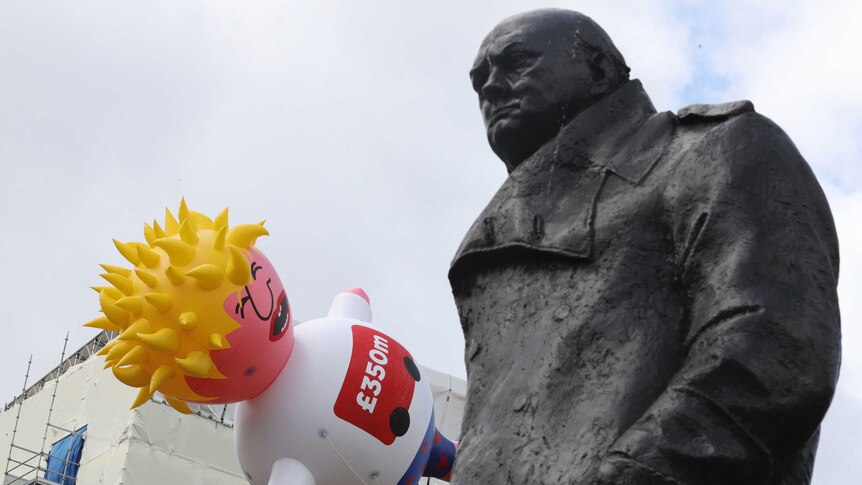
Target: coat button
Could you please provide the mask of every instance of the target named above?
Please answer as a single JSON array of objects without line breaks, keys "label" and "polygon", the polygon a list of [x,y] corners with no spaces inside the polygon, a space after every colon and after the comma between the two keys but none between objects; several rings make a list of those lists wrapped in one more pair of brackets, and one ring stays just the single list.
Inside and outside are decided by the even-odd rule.
[{"label": "coat button", "polygon": [[474,357],[478,354],[481,349],[481,344],[475,341],[476,340],[471,340],[467,350],[468,359],[472,361]]},{"label": "coat button", "polygon": [[561,321],[567,317],[568,317],[571,311],[571,307],[567,304],[563,304],[558,306],[553,313],[553,319],[556,321]]},{"label": "coat button", "polygon": [[541,215],[536,214],[532,219],[532,224],[530,230],[530,235],[531,239],[536,240],[541,239],[544,235],[544,221]]},{"label": "coat button", "polygon": [[494,220],[491,216],[483,220],[483,229],[484,243],[487,245],[493,245],[495,242],[495,227]]},{"label": "coat button", "polygon": [[397,437],[401,437],[408,431],[410,424],[410,418],[409,411],[402,407],[396,407],[391,413],[389,422],[392,433]]},{"label": "coat button", "polygon": [[528,400],[526,395],[521,394],[514,400],[513,405],[513,411],[517,412],[523,410],[526,405]]},{"label": "coat button", "polygon": [[519,317],[521,313],[522,304],[518,302],[513,302],[511,306],[509,311],[503,316],[502,320],[508,323],[519,321]]}]

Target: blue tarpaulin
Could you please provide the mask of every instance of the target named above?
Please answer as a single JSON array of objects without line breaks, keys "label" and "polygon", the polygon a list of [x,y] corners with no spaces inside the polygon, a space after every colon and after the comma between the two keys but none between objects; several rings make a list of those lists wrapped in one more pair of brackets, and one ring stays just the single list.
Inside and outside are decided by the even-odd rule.
[{"label": "blue tarpaulin", "polygon": [[84,443],[84,434],[88,426],[84,425],[73,433],[54,443],[48,457],[45,478],[54,482],[64,485],[75,485]]}]

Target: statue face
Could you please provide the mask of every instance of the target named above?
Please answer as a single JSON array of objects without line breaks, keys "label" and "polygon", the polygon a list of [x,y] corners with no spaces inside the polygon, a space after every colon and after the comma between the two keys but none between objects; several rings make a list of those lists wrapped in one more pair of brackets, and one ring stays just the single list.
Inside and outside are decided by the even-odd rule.
[{"label": "statue face", "polygon": [[470,73],[473,88],[477,92],[489,142],[493,150],[506,164],[510,171],[554,136],[567,121],[592,103],[591,84],[593,74],[587,59],[583,58],[581,49],[576,48],[576,39],[571,29],[547,18],[526,16],[506,20],[495,28],[484,40]]}]

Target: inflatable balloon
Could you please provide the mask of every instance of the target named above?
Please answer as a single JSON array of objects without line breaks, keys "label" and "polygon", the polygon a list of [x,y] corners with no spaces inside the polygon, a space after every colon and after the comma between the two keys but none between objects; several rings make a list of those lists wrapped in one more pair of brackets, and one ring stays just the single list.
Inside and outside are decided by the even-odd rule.
[{"label": "inflatable balloon", "polygon": [[177,411],[189,413],[188,402],[216,404],[238,402],[235,427],[237,450],[243,470],[250,483],[278,485],[416,484],[422,475],[447,479],[455,459],[455,445],[440,434],[435,427],[430,386],[409,352],[388,334],[371,324],[370,298],[359,288],[336,295],[327,317],[295,326],[288,298],[273,265],[255,245],[257,238],[268,234],[262,223],[229,226],[227,208],[214,219],[189,209],[183,199],[176,218],[167,208],[164,224],[144,224],[145,242],[113,242],[132,268],[104,265],[103,278],[111,285],[96,287],[103,316],[84,325],[120,333],[100,353],[119,381],[140,389],[132,407],[145,403],[158,390]]}]

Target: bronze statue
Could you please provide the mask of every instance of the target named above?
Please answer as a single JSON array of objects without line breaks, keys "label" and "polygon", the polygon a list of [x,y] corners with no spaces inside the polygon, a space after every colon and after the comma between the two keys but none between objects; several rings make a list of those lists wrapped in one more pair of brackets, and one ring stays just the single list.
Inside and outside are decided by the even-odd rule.
[{"label": "bronze statue", "polygon": [[810,480],[819,427],[834,392],[840,358],[837,237],[827,202],[810,168],[782,130],[745,101],[715,105],[691,105],[676,113],[657,113],[639,81],[629,79],[626,63],[604,31],[585,15],[565,10],[538,10],[504,20],[484,39],[470,75],[479,99],[491,148],[504,162],[510,175],[468,232],[452,263],[450,278],[465,335],[469,393],[453,484],[808,484]]}]

